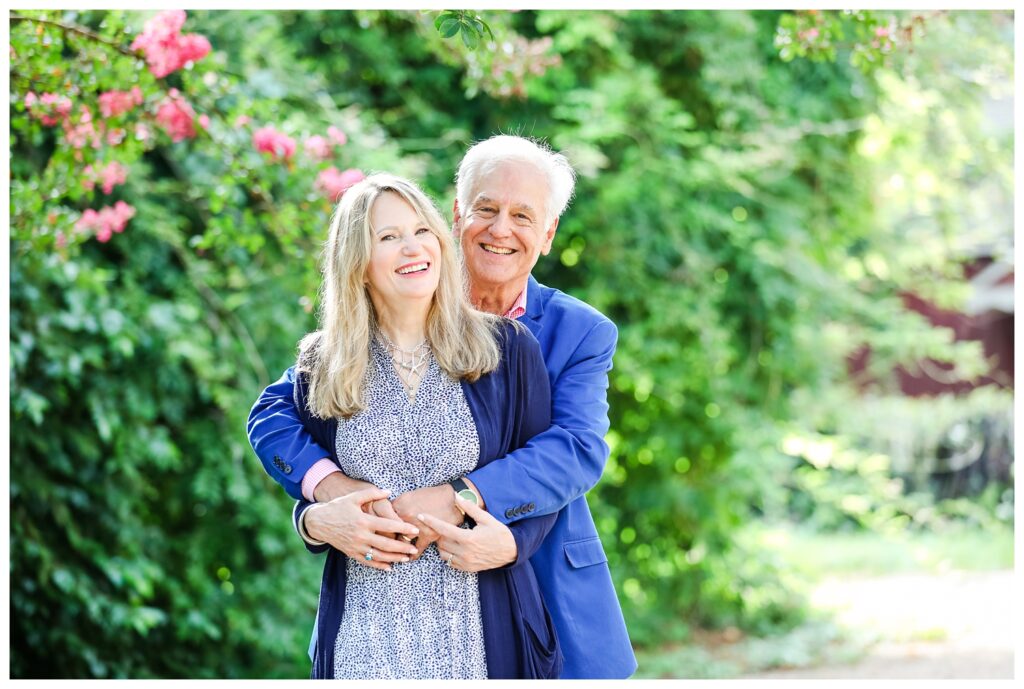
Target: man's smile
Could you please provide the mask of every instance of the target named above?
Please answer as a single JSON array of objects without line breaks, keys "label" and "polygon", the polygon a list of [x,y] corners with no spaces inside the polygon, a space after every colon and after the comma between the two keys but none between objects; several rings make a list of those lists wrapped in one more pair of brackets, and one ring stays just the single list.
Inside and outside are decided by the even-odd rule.
[{"label": "man's smile", "polygon": [[516,250],[510,248],[504,247],[500,247],[488,244],[482,243],[479,245],[486,251],[493,254],[504,255],[508,255],[516,252]]}]

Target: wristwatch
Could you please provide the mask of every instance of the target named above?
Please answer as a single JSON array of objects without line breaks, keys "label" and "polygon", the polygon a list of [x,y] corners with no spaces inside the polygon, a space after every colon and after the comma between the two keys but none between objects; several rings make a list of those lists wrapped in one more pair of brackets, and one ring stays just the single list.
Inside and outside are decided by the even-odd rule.
[{"label": "wristwatch", "polygon": [[[449,483],[455,491],[457,496],[474,504],[479,506],[479,500],[475,492],[471,490],[463,478],[459,477]],[[464,512],[456,499],[456,507],[463,513],[464,519],[464,524],[471,528],[476,527],[476,522],[468,515]]]}]

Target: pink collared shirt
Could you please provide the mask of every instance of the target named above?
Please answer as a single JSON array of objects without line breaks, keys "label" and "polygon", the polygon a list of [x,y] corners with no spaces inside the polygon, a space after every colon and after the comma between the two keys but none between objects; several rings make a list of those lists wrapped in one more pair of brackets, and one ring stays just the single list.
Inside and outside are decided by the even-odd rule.
[{"label": "pink collared shirt", "polygon": [[[316,462],[306,473],[301,483],[301,490],[304,497],[311,502],[315,502],[314,491],[316,486],[325,478],[331,474],[341,470],[327,457]],[[503,316],[510,319],[518,319],[526,313],[527,291],[525,287],[507,312]]]}]

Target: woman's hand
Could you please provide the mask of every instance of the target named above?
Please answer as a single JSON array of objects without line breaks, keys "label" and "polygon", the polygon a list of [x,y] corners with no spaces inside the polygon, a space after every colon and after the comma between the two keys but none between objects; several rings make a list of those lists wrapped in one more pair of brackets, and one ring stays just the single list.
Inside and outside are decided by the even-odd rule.
[{"label": "woman's hand", "polygon": [[419,519],[439,534],[437,545],[441,558],[453,568],[469,572],[478,572],[502,567],[516,560],[518,552],[515,540],[510,529],[477,505],[457,497],[457,503],[467,515],[476,521],[476,526],[472,529],[465,529],[453,526],[430,515],[417,515]]},{"label": "woman's hand", "polygon": [[[306,532],[313,538],[327,543],[361,564],[386,571],[390,571],[389,563],[408,561],[417,552],[416,548],[407,542],[381,534],[404,534],[414,538],[418,533],[418,528],[398,519],[383,518],[363,510],[373,501],[387,498],[389,492],[376,488],[369,488],[340,497],[326,503],[318,503],[307,509],[303,517]],[[373,556],[371,560],[366,559],[367,552]]]}]

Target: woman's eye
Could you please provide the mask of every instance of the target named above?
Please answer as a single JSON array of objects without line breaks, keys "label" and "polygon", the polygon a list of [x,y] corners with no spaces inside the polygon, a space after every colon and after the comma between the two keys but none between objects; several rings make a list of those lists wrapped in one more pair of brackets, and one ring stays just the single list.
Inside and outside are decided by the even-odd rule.
[{"label": "woman's eye", "polygon": [[385,234],[380,237],[380,241],[387,241],[395,238],[395,234],[387,233],[389,234]]},{"label": "woman's eye", "polygon": [[416,233],[418,235],[425,233],[430,233],[431,231],[427,228],[419,228]]}]

